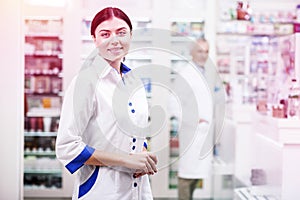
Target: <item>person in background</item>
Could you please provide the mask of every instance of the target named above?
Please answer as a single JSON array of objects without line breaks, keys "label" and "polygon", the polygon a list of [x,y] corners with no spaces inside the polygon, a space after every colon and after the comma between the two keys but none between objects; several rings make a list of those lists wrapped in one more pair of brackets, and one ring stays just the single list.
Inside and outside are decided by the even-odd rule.
[{"label": "person in background", "polygon": [[192,57],[192,61],[198,68],[203,75],[205,75],[205,66],[208,59],[209,51],[209,46],[208,41],[204,38],[199,38],[201,39],[197,39],[194,43],[193,41],[192,46],[190,52],[190,53]]},{"label": "person in background", "polygon": [[[212,142],[212,139],[207,140],[211,128],[213,123],[213,106],[212,87],[207,76],[206,66],[209,52],[209,43],[203,38],[201,38],[192,43],[190,53],[192,57],[192,62],[185,66],[177,73],[186,80],[191,88],[192,94],[187,94],[183,95],[191,98],[194,94],[199,109],[194,111],[198,113],[198,123],[195,131],[193,130],[191,122],[184,119],[180,120],[180,116],[178,117],[183,127],[188,127],[181,131],[179,130],[178,134],[179,142],[179,152],[178,175],[178,200],[192,200],[194,192],[201,179],[204,180],[211,177],[212,159],[212,151],[208,152],[204,157],[200,157],[200,152],[203,147],[205,142]],[[190,103],[190,99],[181,102],[182,109],[184,109],[186,104]],[[178,84],[175,79],[175,85]],[[181,87],[177,85],[176,87]]]},{"label": "person in background", "polygon": [[142,127],[148,124],[148,108],[145,90],[142,86],[128,99],[116,99],[114,93],[118,85],[122,84],[124,91],[130,82],[126,78],[133,72],[122,62],[129,49],[132,36],[132,24],[127,15],[119,8],[107,7],[96,14],[91,23],[91,32],[96,48],[96,53],[89,58],[80,72],[74,78],[65,93],[56,143],[56,156],[72,174],[77,172],[72,200],[78,199],[93,200],[97,199],[114,200],[118,199],[129,200],[148,200],[153,199],[148,176],[157,172],[157,157],[152,153],[146,151],[147,146],[144,133],[140,133],[133,129],[129,133],[119,126],[116,115],[124,113],[115,113],[114,102],[129,101],[125,103],[128,108],[128,113],[121,118],[124,124],[128,124],[133,121]]}]

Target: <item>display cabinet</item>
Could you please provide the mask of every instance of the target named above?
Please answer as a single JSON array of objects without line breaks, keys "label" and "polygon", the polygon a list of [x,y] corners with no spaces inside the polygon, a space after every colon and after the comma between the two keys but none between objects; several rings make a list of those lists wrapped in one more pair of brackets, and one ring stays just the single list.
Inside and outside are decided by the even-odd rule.
[{"label": "display cabinet", "polygon": [[[272,8],[267,11],[263,10],[256,10],[251,8],[257,6],[255,2],[248,4],[245,2],[233,2],[225,1],[219,3],[220,10],[217,22],[217,37],[216,50],[217,58],[216,63],[221,76],[228,86],[228,91],[229,101],[239,104],[255,104],[266,99],[270,102],[276,101],[276,94],[278,87],[276,84],[285,82],[288,77],[294,76],[295,64],[295,43],[294,30],[295,8],[282,11]],[[247,4],[242,7],[239,4]]]},{"label": "display cabinet", "polygon": [[[217,24],[217,64],[224,80],[230,84],[229,96],[231,111],[230,119],[234,122],[236,127],[235,142],[235,167],[234,174],[235,182],[234,199],[286,199],[297,198],[298,194],[292,189],[298,173],[294,170],[297,163],[291,164],[289,163],[298,152],[297,145],[298,138],[294,134],[298,120],[284,119],[284,114],[276,114],[278,105],[288,97],[289,83],[290,78],[299,78],[297,55],[297,38],[294,32],[294,24],[296,3],[292,2],[287,3],[285,10],[279,9],[280,1],[273,5],[262,2],[250,2],[251,16],[247,19],[238,14],[237,2],[230,2],[231,8],[224,6],[225,2],[229,3],[229,1],[220,1],[219,5],[221,12]],[[279,111],[284,112],[281,106]]]},{"label": "display cabinet", "polygon": [[229,98],[232,102],[240,104],[255,104],[264,98],[270,102],[276,101],[276,96],[279,91],[277,86],[278,82],[285,83],[288,77],[294,76],[295,44],[295,38],[293,34],[281,35],[261,35],[251,34],[247,35],[225,34],[220,33],[217,38],[222,42],[217,49],[224,49],[228,48],[225,52],[219,51],[217,57],[217,63],[221,77],[230,85],[230,89],[228,92]]},{"label": "display cabinet", "polygon": [[43,18],[37,17],[31,18],[29,17],[25,19],[25,54],[24,95],[25,99],[24,112],[24,188],[24,197],[55,197],[70,196],[67,188],[71,188],[66,183],[66,176],[64,168],[56,158],[55,149],[55,144],[61,109],[63,92],[62,89],[63,69],[62,65],[63,53],[62,46],[63,38],[63,21],[61,17],[53,17]]},{"label": "display cabinet", "polygon": [[[173,52],[172,56],[170,57],[171,63],[171,74],[173,75],[177,73],[186,63],[186,62],[191,60],[190,52],[190,48],[192,41],[196,39],[194,38],[199,38],[204,37],[204,21],[197,19],[183,20],[185,19],[179,20],[178,18],[178,21],[172,20],[170,25],[171,35],[170,39],[171,49]],[[176,76],[172,76],[173,79]]]}]

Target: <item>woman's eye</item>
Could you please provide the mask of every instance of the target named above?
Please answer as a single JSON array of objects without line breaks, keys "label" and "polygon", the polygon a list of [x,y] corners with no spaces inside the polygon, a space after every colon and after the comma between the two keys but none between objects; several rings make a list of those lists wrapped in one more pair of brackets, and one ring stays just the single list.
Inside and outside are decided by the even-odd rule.
[{"label": "woman's eye", "polygon": [[101,33],[100,36],[103,37],[109,37],[109,33]]},{"label": "woman's eye", "polygon": [[119,34],[117,35],[121,36],[125,36],[127,32],[125,31],[121,31],[117,33]]}]

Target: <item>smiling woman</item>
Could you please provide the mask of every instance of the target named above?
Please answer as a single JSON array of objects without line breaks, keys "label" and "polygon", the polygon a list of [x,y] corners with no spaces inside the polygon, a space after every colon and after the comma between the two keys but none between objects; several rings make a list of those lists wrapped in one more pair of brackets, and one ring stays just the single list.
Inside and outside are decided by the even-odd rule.
[{"label": "smiling woman", "polygon": [[132,32],[132,25],[130,20],[126,14],[121,10],[117,8],[113,8],[109,7],[104,9],[95,16],[92,22],[91,27],[91,34],[93,37],[96,46],[99,50],[99,54],[113,67],[120,73],[119,68],[119,64],[121,60],[128,52],[131,40]]},{"label": "smiling woman", "polygon": [[[115,89],[121,84],[126,92],[132,82],[130,69],[122,63],[124,57],[128,52],[132,35],[132,26],[129,18],[124,12],[117,8],[108,7],[102,10],[94,17],[91,27],[91,31],[97,51],[96,55],[91,56],[91,60],[72,81],[65,94],[56,143],[56,153],[58,158],[71,173],[78,171],[73,195],[73,199],[80,199],[93,200],[98,198],[109,200],[121,199],[128,200],[137,199],[148,200],[153,199],[149,182],[148,175],[157,173],[157,158],[154,154],[147,152],[146,133],[140,133],[135,130],[130,130],[129,133],[120,128],[114,112],[113,100]],[[128,105],[129,116],[121,119],[127,124],[134,123],[142,127],[146,126],[148,122],[148,106],[144,87],[140,87],[129,99],[124,99]]]},{"label": "smiling woman", "polygon": [[95,43],[99,50],[99,54],[116,69],[118,70],[120,61],[128,52],[130,44],[131,38],[131,32],[130,28],[126,22],[121,19],[114,17],[110,19],[105,21],[98,25],[93,36]]}]

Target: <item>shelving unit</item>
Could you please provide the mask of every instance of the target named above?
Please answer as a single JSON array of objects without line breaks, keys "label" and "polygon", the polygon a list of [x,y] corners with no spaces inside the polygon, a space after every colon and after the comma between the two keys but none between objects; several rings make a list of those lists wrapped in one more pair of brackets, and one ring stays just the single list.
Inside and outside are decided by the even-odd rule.
[{"label": "shelving unit", "polygon": [[250,33],[246,34],[226,33],[218,33],[218,40],[222,41],[217,48],[217,63],[221,76],[231,87],[231,91],[229,91],[229,97],[232,102],[240,104],[255,103],[260,100],[262,93],[265,93],[266,98],[271,102],[275,100],[275,94],[270,94],[268,97],[268,92],[272,92],[265,86],[277,87],[275,85],[275,80],[280,80],[281,84],[285,82],[288,76],[292,76],[295,69],[294,65],[295,55],[295,39],[293,33],[285,34],[256,34]]},{"label": "shelving unit", "polygon": [[[218,51],[218,64],[229,81],[232,88],[231,92],[232,112],[231,118],[235,124],[237,132],[235,138],[235,182],[234,199],[258,199],[262,198],[267,199],[295,199],[298,195],[295,189],[292,191],[293,185],[300,185],[293,182],[298,174],[294,171],[294,164],[288,163],[299,154],[298,145],[298,140],[295,136],[296,126],[296,121],[288,119],[280,119],[272,117],[272,110],[271,106],[278,104],[280,100],[287,98],[287,83],[291,77],[299,77],[296,60],[297,50],[297,39],[293,29],[294,23],[291,19],[288,20],[283,17],[279,19],[286,21],[261,22],[263,21],[247,21],[231,19],[225,22],[229,27],[226,31],[226,24],[217,34],[220,41],[226,41],[224,45],[220,43],[219,49],[225,46],[225,51]],[[266,105],[266,109],[262,111],[265,114],[259,114],[256,110],[259,103]],[[243,68],[239,68],[239,62],[241,62]],[[254,14],[261,16],[263,12]],[[241,55],[241,59],[237,59],[237,55]],[[275,10],[274,15],[281,11]],[[287,13],[294,13],[290,9]],[[240,41],[235,38],[242,38]]]},{"label": "shelving unit", "polygon": [[65,188],[68,187],[65,183],[66,175],[60,162],[56,159],[55,148],[55,143],[59,121],[63,93],[62,89],[63,73],[63,52],[62,48],[63,38],[63,21],[62,17],[27,17],[25,20],[25,72],[24,77],[25,83],[24,96],[25,96],[24,125],[24,197],[58,197],[69,196]]},{"label": "shelving unit", "polygon": [[191,60],[190,51],[190,47],[191,43],[196,39],[194,38],[199,38],[204,36],[204,32],[205,22],[201,20],[197,19],[175,19],[170,22],[170,25],[171,35],[170,40],[171,50],[173,51],[174,55],[172,55],[170,59],[171,61],[171,72],[172,74],[176,74],[179,69],[180,71],[180,67],[184,66],[188,63],[187,62]]},{"label": "shelving unit", "polygon": [[[237,20],[236,12],[237,2],[227,1],[219,1],[219,16],[217,20],[216,43],[216,52],[217,56],[216,63],[221,76],[230,87],[228,91],[229,96],[228,103],[228,118],[234,122],[236,128],[236,132],[233,143],[235,148],[234,177],[234,199],[284,199],[297,198],[293,196],[286,197],[280,196],[280,190],[284,193],[292,187],[281,186],[279,179],[288,179],[287,177],[281,176],[285,166],[289,166],[294,164],[284,164],[281,169],[281,164],[286,163],[287,159],[283,162],[284,156],[281,148],[268,138],[258,136],[259,131],[260,135],[269,134],[273,135],[282,131],[280,127],[275,128],[277,119],[269,116],[272,109],[271,105],[278,104],[280,100],[287,97],[284,93],[286,89],[286,83],[291,76],[299,76],[297,72],[296,52],[295,44],[297,44],[294,32],[294,18],[296,3],[288,2],[283,12],[278,6],[281,2],[277,2],[273,5],[260,1],[251,1],[250,4],[252,18],[249,20]],[[254,181],[263,181],[264,177],[256,178],[261,169],[265,170],[269,179],[267,185],[253,185],[260,183]],[[264,114],[259,117],[252,114],[256,112],[256,103],[261,103],[267,106]],[[261,120],[260,125],[252,123]],[[270,120],[274,122],[274,125],[269,124]],[[281,119],[284,121],[290,121],[287,119]],[[262,131],[260,127],[265,127]],[[293,132],[290,128],[288,132]]]},{"label": "shelving unit", "polygon": [[[238,2],[223,1],[219,3],[220,14],[217,21],[217,58],[216,63],[221,76],[230,88],[228,92],[230,101],[239,104],[254,104],[258,102],[266,101],[260,98],[266,98],[268,102],[272,102],[276,101],[276,94],[270,94],[273,92],[278,92],[275,85],[279,82],[283,85],[288,76],[293,76],[295,68],[295,47],[294,26],[295,10],[296,6],[291,7],[291,2],[287,3],[288,7],[284,10],[281,10],[268,5],[268,10],[261,9],[252,9],[266,6],[263,2],[250,2],[250,16],[249,20],[243,19],[237,13]],[[248,12],[245,5],[240,12]],[[268,84],[269,88],[265,88]]]}]

